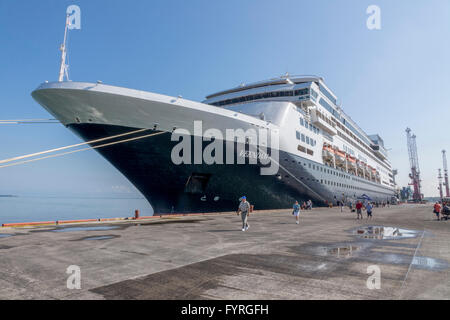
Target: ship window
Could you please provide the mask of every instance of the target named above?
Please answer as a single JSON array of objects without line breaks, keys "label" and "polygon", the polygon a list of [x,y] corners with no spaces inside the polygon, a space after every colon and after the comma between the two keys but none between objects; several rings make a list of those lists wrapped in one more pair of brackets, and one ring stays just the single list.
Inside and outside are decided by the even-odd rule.
[{"label": "ship window", "polygon": [[[306,152],[306,150],[303,146],[299,145],[298,146],[298,151],[305,152]],[[306,163],[305,164],[306,166]]]},{"label": "ship window", "polygon": [[307,154],[311,155],[312,156],[313,155],[313,151],[309,149],[307,149]]},{"label": "ship window", "polygon": [[299,141],[301,139],[301,135],[300,132],[296,131],[296,137]]},{"label": "ship window", "polygon": [[305,135],[303,134],[301,134],[301,141],[304,142],[305,142]]},{"label": "ship window", "polygon": [[309,144],[310,144],[310,140],[308,136],[306,136],[306,143]]},{"label": "ship window", "polygon": [[302,118],[300,118],[300,123],[303,127],[304,125],[304,119]]}]

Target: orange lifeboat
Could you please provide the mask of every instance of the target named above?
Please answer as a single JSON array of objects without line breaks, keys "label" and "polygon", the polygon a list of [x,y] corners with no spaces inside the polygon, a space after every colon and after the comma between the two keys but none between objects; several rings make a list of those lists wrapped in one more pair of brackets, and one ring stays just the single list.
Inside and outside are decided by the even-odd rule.
[{"label": "orange lifeboat", "polygon": [[356,158],[353,157],[349,155],[347,155],[347,169],[349,173],[356,174]]},{"label": "orange lifeboat", "polygon": [[353,157],[349,155],[347,155],[347,160],[350,165],[355,166],[356,166],[356,158]]},{"label": "orange lifeboat", "polygon": [[325,144],[323,147],[323,157],[328,159],[332,159],[334,155],[334,151],[330,145]]},{"label": "orange lifeboat", "polygon": [[363,175],[364,177],[364,173],[365,163],[359,160],[357,162],[357,175],[362,177]]},{"label": "orange lifeboat", "polygon": [[336,162],[343,163],[345,161],[346,157],[345,153],[339,150],[340,149],[336,149],[334,150],[335,154]]}]

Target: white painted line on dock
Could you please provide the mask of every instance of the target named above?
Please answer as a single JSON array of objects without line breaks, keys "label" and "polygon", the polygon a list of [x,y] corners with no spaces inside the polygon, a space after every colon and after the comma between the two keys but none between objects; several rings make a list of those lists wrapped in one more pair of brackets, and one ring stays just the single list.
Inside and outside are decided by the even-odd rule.
[{"label": "white painted line on dock", "polygon": [[401,298],[406,281],[412,266],[419,248],[421,246],[421,242],[422,242],[425,231],[425,228],[422,233],[422,235],[415,250],[414,254],[406,274],[401,286],[400,291],[399,298]]}]

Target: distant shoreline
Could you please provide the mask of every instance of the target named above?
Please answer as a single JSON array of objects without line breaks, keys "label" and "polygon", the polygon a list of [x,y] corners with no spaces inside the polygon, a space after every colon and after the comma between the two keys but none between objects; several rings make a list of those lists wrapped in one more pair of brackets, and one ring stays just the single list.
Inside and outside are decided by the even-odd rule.
[{"label": "distant shoreline", "polygon": [[17,195],[1,195],[0,193],[0,198],[5,198],[18,197]]}]

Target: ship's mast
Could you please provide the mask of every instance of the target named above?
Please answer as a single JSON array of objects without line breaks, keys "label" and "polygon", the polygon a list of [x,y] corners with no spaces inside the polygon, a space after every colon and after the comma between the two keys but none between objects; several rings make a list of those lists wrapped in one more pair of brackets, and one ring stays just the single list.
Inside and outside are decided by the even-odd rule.
[{"label": "ship's mast", "polygon": [[68,75],[67,69],[68,67],[66,64],[66,57],[67,53],[66,48],[66,44],[68,28],[70,24],[69,19],[69,15],[67,15],[66,18],[65,30],[64,35],[64,39],[63,43],[60,48],[61,52],[62,52],[61,57],[61,63],[60,68],[58,81],[60,82],[64,81],[64,75],[66,75],[66,80],[69,80]]}]

